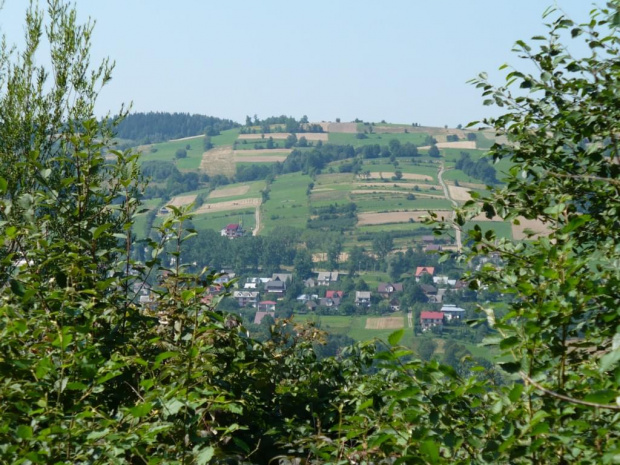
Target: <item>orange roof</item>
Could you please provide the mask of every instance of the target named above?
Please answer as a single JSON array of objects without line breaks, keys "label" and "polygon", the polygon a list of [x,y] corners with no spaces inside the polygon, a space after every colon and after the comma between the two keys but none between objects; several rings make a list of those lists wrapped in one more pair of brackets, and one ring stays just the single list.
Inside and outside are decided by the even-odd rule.
[{"label": "orange roof", "polygon": [[434,273],[435,268],[433,267],[417,267],[416,269],[415,276],[418,277],[426,273],[431,275],[431,277]]}]

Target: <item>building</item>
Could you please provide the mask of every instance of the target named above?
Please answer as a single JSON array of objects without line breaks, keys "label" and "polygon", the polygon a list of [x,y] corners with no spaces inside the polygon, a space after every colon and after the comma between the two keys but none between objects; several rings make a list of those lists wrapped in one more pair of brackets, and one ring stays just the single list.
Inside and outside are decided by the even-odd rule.
[{"label": "building", "polygon": [[378,286],[378,292],[381,296],[385,298],[389,298],[396,292],[403,292],[403,284],[399,283],[380,283]]},{"label": "building", "polygon": [[426,331],[434,327],[443,327],[444,313],[440,312],[422,311],[420,317],[420,323],[422,331]]},{"label": "building", "polygon": [[417,267],[416,269],[415,276],[416,282],[419,281],[422,276],[427,274],[433,277],[435,269],[434,267]]},{"label": "building", "polygon": [[466,310],[457,306],[453,304],[446,304],[442,306],[440,311],[444,314],[447,321],[456,320],[461,320],[464,318]]},{"label": "building", "polygon": [[221,230],[221,236],[225,236],[231,239],[232,239],[243,236],[245,232],[240,224],[228,224],[225,228]]},{"label": "building", "polygon": [[258,303],[259,293],[258,291],[252,291],[242,290],[244,291],[239,290],[233,292],[233,296],[241,307],[251,306],[252,307],[256,307]]},{"label": "building", "polygon": [[342,299],[344,295],[344,291],[338,290],[327,290],[326,293],[325,297],[328,298],[332,299],[335,298]]},{"label": "building", "polygon": [[339,272],[333,272],[329,271],[331,272],[318,272],[317,283],[321,286],[328,286],[332,283],[338,281],[339,276]]},{"label": "building", "polygon": [[276,307],[276,302],[272,301],[262,301],[258,303],[258,311],[261,312],[274,312]]},{"label": "building", "polygon": [[356,291],[355,300],[355,304],[358,306],[364,306],[369,307],[371,304],[371,292],[369,291]]},{"label": "building", "polygon": [[264,285],[264,289],[266,293],[280,294],[284,294],[286,291],[286,282],[282,281],[278,278],[275,279],[268,282]]}]

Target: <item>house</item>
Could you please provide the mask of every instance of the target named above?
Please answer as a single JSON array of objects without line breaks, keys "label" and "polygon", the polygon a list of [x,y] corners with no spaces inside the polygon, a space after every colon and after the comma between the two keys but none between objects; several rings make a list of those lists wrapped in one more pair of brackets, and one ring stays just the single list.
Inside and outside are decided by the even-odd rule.
[{"label": "house", "polygon": [[258,303],[258,311],[261,312],[271,312],[275,311],[276,306],[276,302],[272,301],[262,301]]},{"label": "house", "polygon": [[280,294],[284,294],[286,290],[286,283],[277,278],[275,280],[271,280],[267,282],[264,286],[264,289],[266,293]]},{"label": "house", "polygon": [[440,311],[444,314],[447,321],[456,320],[461,320],[464,318],[466,310],[457,306],[453,304],[446,304],[442,306]]},{"label": "house", "polygon": [[315,279],[313,278],[309,278],[304,281],[303,282],[304,286],[310,288],[317,286],[317,283]]},{"label": "house", "polygon": [[340,304],[341,299],[337,297],[333,297],[335,298],[323,298],[319,299],[319,305],[321,306],[333,308],[337,308]]},{"label": "house", "polygon": [[246,280],[246,282],[244,285],[244,289],[256,289],[260,283],[265,284],[271,280],[270,278],[266,277],[251,277]]},{"label": "house", "polygon": [[434,276],[433,279],[433,283],[436,285],[446,285],[455,286],[457,281],[456,279],[450,279],[446,276]]},{"label": "house", "polygon": [[265,316],[269,315],[274,319],[275,313],[271,311],[257,311],[257,312],[254,319],[254,324],[260,324]]},{"label": "house", "polygon": [[221,236],[224,236],[229,238],[232,239],[243,236],[245,232],[240,224],[228,224],[225,228],[221,230]]},{"label": "house", "polygon": [[318,305],[316,302],[312,301],[307,301],[305,304],[306,308],[311,311],[314,311]]},{"label": "house", "polygon": [[369,291],[356,291],[355,298],[355,304],[358,306],[364,306],[369,307],[371,304],[371,292]]},{"label": "house", "polygon": [[416,283],[423,275],[427,274],[433,277],[435,269],[434,267],[417,267],[416,270],[415,275]]},{"label": "house", "polygon": [[272,281],[279,280],[285,283],[288,281],[292,281],[292,277],[293,277],[291,273],[273,273],[272,277],[271,278]]},{"label": "house", "polygon": [[325,297],[330,299],[337,298],[342,299],[344,295],[344,291],[328,290],[327,289]]},{"label": "house", "polygon": [[378,292],[381,296],[385,298],[389,298],[393,294],[396,292],[403,292],[403,284],[399,283],[380,283],[378,286]]},{"label": "house", "polygon": [[427,244],[425,247],[425,252],[435,252],[442,251],[443,249],[441,245],[437,244]]},{"label": "house", "polygon": [[398,299],[394,298],[389,301],[391,311],[400,311],[400,302]]},{"label": "house", "polygon": [[233,298],[235,298],[240,306],[243,307],[249,306],[256,307],[258,302],[259,292],[255,291],[240,290],[233,292]]},{"label": "house", "polygon": [[213,282],[217,284],[226,284],[236,277],[236,273],[232,272],[228,273],[229,272],[222,271],[221,273]]},{"label": "house", "polygon": [[444,313],[440,312],[422,311],[420,317],[420,322],[422,331],[427,331],[433,327],[438,326],[443,327]]},{"label": "house", "polygon": [[339,273],[340,272],[333,272],[329,271],[331,272],[318,272],[317,283],[321,286],[328,286],[332,283],[338,281]]},{"label": "house", "polygon": [[316,300],[319,298],[317,294],[301,294],[295,299],[300,302],[304,302],[304,303],[309,301]]}]

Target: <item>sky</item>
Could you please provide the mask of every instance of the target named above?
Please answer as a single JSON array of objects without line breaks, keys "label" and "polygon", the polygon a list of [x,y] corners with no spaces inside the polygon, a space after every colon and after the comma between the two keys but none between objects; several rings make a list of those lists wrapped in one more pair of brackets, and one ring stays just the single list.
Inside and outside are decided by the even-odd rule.
[{"label": "sky", "polygon": [[[505,75],[497,70],[505,62],[519,69],[529,69],[512,50],[515,41],[545,33],[542,13],[553,4],[579,23],[586,20],[593,4],[588,0],[467,0],[315,0],[308,2],[285,0],[76,0],[78,19],[95,19],[92,54],[94,63],[108,56],[116,62],[112,80],[101,92],[96,112],[100,115],[117,112],[124,103],[137,112],[159,111],[197,113],[245,122],[245,115],[264,117],[284,114],[298,118],[306,114],[311,121],[355,120],[453,127],[502,112],[483,105],[479,90],[466,82],[485,71],[493,84],[502,85]],[[0,15],[0,29],[10,44],[22,41],[27,0],[5,0]]]}]

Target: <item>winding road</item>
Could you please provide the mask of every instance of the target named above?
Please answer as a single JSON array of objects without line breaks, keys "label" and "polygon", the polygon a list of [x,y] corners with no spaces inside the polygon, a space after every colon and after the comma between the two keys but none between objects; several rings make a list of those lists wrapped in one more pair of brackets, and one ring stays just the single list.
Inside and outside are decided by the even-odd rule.
[{"label": "winding road", "polygon": [[[458,208],[458,203],[451,198],[449,190],[447,185],[443,180],[442,176],[445,170],[443,162],[441,163],[440,168],[438,172],[438,179],[444,191],[445,198],[449,200],[453,204],[454,208]],[[462,249],[461,230],[459,227],[454,221],[456,215],[456,211],[453,211],[452,216],[453,223],[455,231],[455,236],[457,248],[460,253]]]}]

